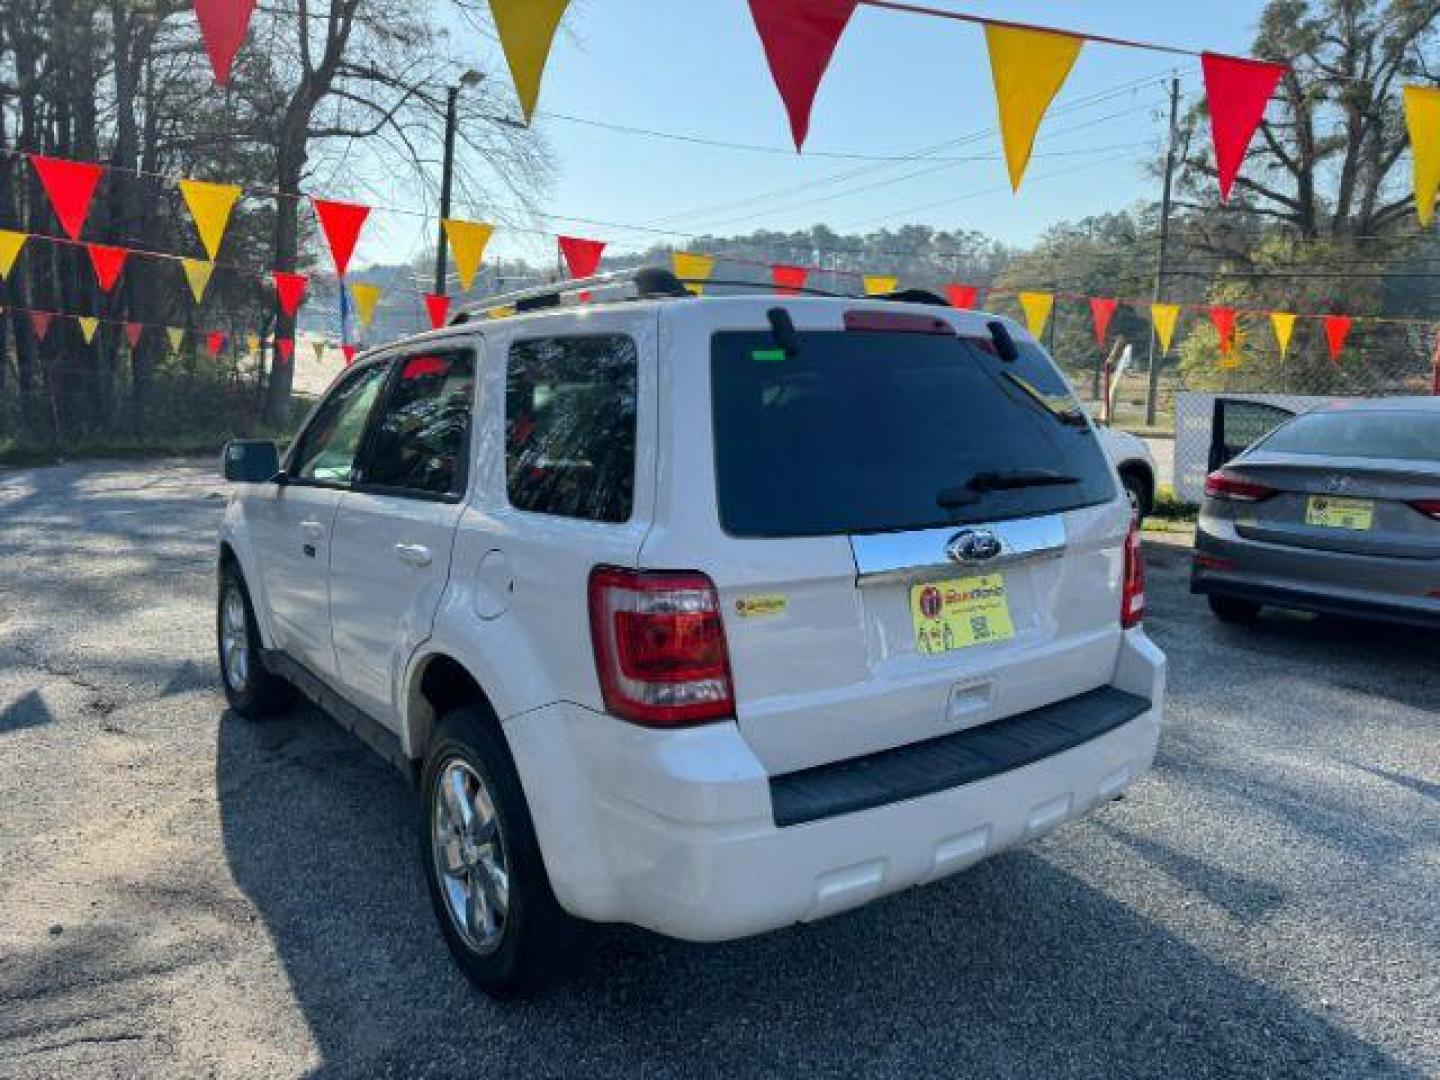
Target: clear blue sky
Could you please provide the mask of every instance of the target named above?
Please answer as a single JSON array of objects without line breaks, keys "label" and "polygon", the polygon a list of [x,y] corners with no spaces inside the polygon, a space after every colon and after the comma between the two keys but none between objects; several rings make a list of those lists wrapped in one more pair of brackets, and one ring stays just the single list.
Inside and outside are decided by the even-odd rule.
[{"label": "clear blue sky", "polygon": [[[981,229],[1009,242],[1026,243],[1055,222],[1124,207],[1153,192],[1144,170],[1164,137],[1165,76],[1179,69],[1184,92],[1199,88],[1198,60],[1089,43],[1042,129],[1024,188],[1010,195],[1002,162],[983,32],[980,27],[862,7],[847,30],[817,100],[806,155],[748,152],[636,136],[568,122],[548,113],[780,149],[790,146],[784,111],[772,84],[745,0],[575,0],[551,56],[537,122],[554,149],[559,178],[541,208],[551,214],[692,232],[745,232],[760,227],[796,229],[822,221],[843,232],[914,223]],[[965,12],[1219,51],[1248,53],[1261,0],[1214,0],[1193,6],[1168,0],[1106,0],[1082,5],[1028,0],[970,3],[935,0]],[[642,248],[654,235],[612,226],[555,220],[554,229],[609,240],[618,249]],[[501,232],[491,250],[496,254],[537,256],[554,251],[550,239]],[[876,162],[827,159],[822,152],[904,156],[949,141],[934,156],[983,160]],[[481,42],[494,70],[503,72],[494,43]],[[1086,100],[1143,81],[1143,85],[1088,104]]]}]

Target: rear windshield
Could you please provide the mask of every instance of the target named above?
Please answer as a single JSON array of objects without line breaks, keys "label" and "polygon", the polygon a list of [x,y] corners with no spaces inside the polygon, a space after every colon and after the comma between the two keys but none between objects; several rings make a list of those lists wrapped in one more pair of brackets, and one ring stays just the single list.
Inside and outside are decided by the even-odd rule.
[{"label": "rear windshield", "polygon": [[1388,411],[1325,412],[1302,416],[1276,430],[1259,448],[1279,453],[1425,461],[1440,461],[1440,413]]},{"label": "rear windshield", "polygon": [[714,335],[712,350],[713,407],[719,509],[724,530],[735,536],[812,536],[909,530],[1046,514],[1107,501],[1116,495],[1110,471],[1094,435],[1065,382],[1039,348],[1022,344],[1017,362],[1003,364],[988,341],[913,333],[813,332],[798,334],[799,355],[786,355],[769,332],[725,332]]}]

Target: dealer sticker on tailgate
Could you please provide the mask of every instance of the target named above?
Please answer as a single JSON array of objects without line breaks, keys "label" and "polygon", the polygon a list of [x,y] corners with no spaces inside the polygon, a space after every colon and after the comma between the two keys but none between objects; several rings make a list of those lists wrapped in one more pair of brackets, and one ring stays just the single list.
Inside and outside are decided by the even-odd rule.
[{"label": "dealer sticker on tailgate", "polygon": [[1311,525],[1358,531],[1367,531],[1373,528],[1374,504],[1371,500],[1316,495],[1310,498],[1307,505],[1306,522]]},{"label": "dealer sticker on tailgate", "polygon": [[981,576],[933,582],[912,586],[910,594],[910,606],[915,629],[918,653],[936,655],[977,645],[1010,640],[1015,634],[1007,599],[1004,577],[1000,573]]}]

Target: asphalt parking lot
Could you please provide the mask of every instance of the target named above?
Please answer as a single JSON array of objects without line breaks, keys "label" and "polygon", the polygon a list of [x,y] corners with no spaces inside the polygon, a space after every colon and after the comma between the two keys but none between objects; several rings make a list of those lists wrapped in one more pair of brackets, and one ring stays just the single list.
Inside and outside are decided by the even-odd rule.
[{"label": "asphalt parking lot", "polygon": [[310,708],[259,726],[226,714],[212,658],[213,535],[224,493],[208,462],[0,470],[0,1077],[601,1075],[1288,1076],[1440,1076],[1440,638],[1344,622],[1269,615],[1257,629],[1223,628],[1187,592],[1184,548],[1150,544],[1149,629],[1171,656],[1170,720],[1156,772],[1094,817],[958,877],[825,922],[727,946],[694,947],[619,928],[587,932],[571,975],[537,1001],[499,1006],[473,993],[453,968],[434,928],[417,862],[416,809],[402,778]]}]

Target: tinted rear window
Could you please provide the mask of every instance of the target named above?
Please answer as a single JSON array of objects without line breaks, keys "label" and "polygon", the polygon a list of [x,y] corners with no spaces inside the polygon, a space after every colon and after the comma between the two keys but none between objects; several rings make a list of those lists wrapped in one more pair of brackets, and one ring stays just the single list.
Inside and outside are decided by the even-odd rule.
[{"label": "tinted rear window", "polygon": [[1430,461],[1440,461],[1440,414],[1401,411],[1353,412],[1312,413],[1301,417],[1274,432],[1260,447],[1268,452],[1297,454]]},{"label": "tinted rear window", "polygon": [[[986,342],[926,334],[847,332],[801,333],[799,355],[786,357],[768,332],[725,332],[714,336],[712,351],[713,404],[720,516],[727,533],[740,536],[809,536],[908,530],[1046,514],[1107,501],[1116,495],[1109,468],[1067,385],[1038,347],[1023,344],[1018,362],[1003,364]],[[974,503],[943,508],[938,497],[988,473],[1012,473],[1018,470],[1045,470],[1075,478],[1072,484],[973,493]]]}]

